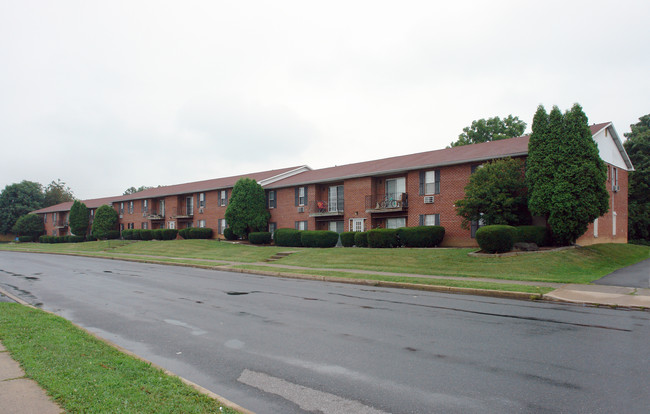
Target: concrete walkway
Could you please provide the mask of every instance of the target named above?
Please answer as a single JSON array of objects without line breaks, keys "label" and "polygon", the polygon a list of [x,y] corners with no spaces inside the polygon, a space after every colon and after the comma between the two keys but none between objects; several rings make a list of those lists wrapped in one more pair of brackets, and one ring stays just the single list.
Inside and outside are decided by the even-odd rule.
[{"label": "concrete walkway", "polygon": [[35,413],[44,414],[58,414],[64,411],[53,401],[48,396],[42,388],[34,381],[25,377],[25,373],[17,362],[13,360],[1,342],[0,345],[0,411],[5,414],[31,414]]}]

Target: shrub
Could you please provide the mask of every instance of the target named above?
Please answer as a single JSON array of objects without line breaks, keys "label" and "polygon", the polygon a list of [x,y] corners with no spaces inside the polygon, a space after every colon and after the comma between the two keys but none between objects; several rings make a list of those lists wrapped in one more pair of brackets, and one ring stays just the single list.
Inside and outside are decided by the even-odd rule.
[{"label": "shrub", "polygon": [[160,233],[162,238],[159,240],[172,240],[176,239],[178,234],[178,230],[174,229],[161,229],[161,233]]},{"label": "shrub", "polygon": [[344,232],[340,234],[340,236],[341,242],[344,247],[350,247],[354,246],[355,242],[355,232]]},{"label": "shrub", "polygon": [[179,229],[178,234],[184,239],[190,239],[190,232],[191,228],[189,228]]},{"label": "shrub", "polygon": [[140,239],[143,240],[152,240],[153,238],[153,231],[148,229],[143,229],[139,231]]},{"label": "shrub", "polygon": [[354,235],[354,244],[358,247],[368,247],[368,243],[367,232],[355,232]]},{"label": "shrub", "polygon": [[535,243],[538,246],[546,246],[550,244],[550,236],[546,227],[542,226],[518,226],[516,228],[517,232],[515,242]]},{"label": "shrub", "polygon": [[49,243],[49,239],[53,236],[43,235],[38,238],[39,243]]},{"label": "shrub", "polygon": [[490,225],[479,228],[476,233],[476,239],[482,250],[488,253],[502,253],[512,250],[517,231],[514,227],[505,225]]},{"label": "shrub", "polygon": [[32,242],[34,241],[34,237],[32,236],[19,236],[18,238],[19,242]]},{"label": "shrub", "polygon": [[[111,239],[120,237],[119,231],[115,230],[118,222],[118,214],[113,208],[107,205],[102,205],[96,210],[92,226],[91,234],[98,239]],[[113,232],[117,232],[117,237]]]},{"label": "shrub", "polygon": [[274,236],[275,238],[275,244],[279,246],[292,247],[302,247],[301,236],[301,231],[293,229],[286,228],[276,229]]},{"label": "shrub", "polygon": [[128,229],[122,231],[122,238],[125,240],[131,240],[133,235],[134,230]]},{"label": "shrub", "polygon": [[443,226],[419,226],[417,227],[406,227],[398,229],[398,237],[401,244],[407,247],[434,247],[440,244],[444,238],[445,230]]},{"label": "shrub", "polygon": [[212,237],[212,229],[208,228],[188,228],[179,230],[178,234],[185,239],[208,239]]},{"label": "shrub", "polygon": [[374,229],[367,232],[368,247],[375,248],[386,248],[399,247],[400,245],[397,229]]},{"label": "shrub", "polygon": [[66,236],[64,236],[64,242],[67,243],[76,243],[83,242],[84,240],[84,236],[68,235]]},{"label": "shrub", "polygon": [[250,243],[258,245],[263,244],[270,244],[272,240],[272,234],[269,232],[253,232],[248,234],[248,239]]},{"label": "shrub", "polygon": [[238,238],[238,236],[233,232],[232,228],[228,227],[226,227],[223,232],[223,234],[227,241],[228,240],[237,240]]},{"label": "shrub", "polygon": [[117,239],[121,238],[120,237],[120,233],[119,230],[110,230],[105,233],[105,237],[104,238],[108,240]]},{"label": "shrub", "polygon": [[319,231],[301,231],[301,242],[302,246],[307,247],[311,247],[328,248],[335,247],[338,242],[339,236],[337,232],[325,230]]},{"label": "shrub", "polygon": [[163,240],[163,238],[162,233],[164,229],[156,229],[152,230],[152,238],[155,240]]},{"label": "shrub", "polygon": [[44,226],[42,217],[38,215],[34,214],[28,214],[23,216],[19,217],[12,229],[13,232],[19,236],[31,236],[34,240],[44,233]]}]

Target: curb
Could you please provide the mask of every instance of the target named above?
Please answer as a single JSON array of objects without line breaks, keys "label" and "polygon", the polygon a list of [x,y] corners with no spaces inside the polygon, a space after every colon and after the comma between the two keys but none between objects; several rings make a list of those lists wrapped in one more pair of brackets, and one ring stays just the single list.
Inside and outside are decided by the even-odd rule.
[{"label": "curb", "polygon": [[[253,412],[244,408],[233,402],[195,383],[168,370],[104,338],[68,320],[74,326],[104,343],[123,353],[146,363],[170,376],[180,379],[183,383],[190,386],[199,392],[211,398],[216,400],[223,405],[229,408],[234,409],[244,414],[256,414]],[[40,310],[47,313],[60,317],[61,316],[49,311],[35,307],[18,297],[5,291],[5,290],[0,287],[0,293],[8,297],[21,305]]]}]

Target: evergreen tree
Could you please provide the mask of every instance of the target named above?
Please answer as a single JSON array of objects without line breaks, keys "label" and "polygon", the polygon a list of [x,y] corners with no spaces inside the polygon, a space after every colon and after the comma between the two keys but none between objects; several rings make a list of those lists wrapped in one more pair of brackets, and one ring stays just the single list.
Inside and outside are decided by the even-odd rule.
[{"label": "evergreen tree", "polygon": [[267,209],[265,192],[262,186],[258,184],[255,180],[248,178],[240,178],[233,188],[231,198],[225,213],[225,218],[228,225],[236,235],[245,238],[252,231],[258,231],[266,228],[270,217],[270,213]]},{"label": "evergreen tree", "polygon": [[118,214],[113,208],[107,205],[102,205],[96,210],[91,232],[92,236],[98,239],[104,239],[108,237],[111,231],[115,231],[118,221]]},{"label": "evergreen tree", "polygon": [[85,236],[88,230],[89,224],[89,210],[83,202],[78,201],[74,201],[74,202],[70,210],[69,219],[70,227],[71,231],[74,235],[81,236]]},{"label": "evergreen tree", "polygon": [[548,125],[544,120],[543,107],[538,108],[533,124],[533,133],[529,147],[529,160],[527,178],[529,189],[529,207],[532,214],[544,216],[551,230],[555,243],[562,245],[571,244],[586,231],[589,224],[594,220],[607,212],[609,197],[605,186],[606,176],[606,166],[599,156],[598,149],[589,129],[587,118],[580,105],[576,104],[563,116],[558,108],[554,107],[548,118]]},{"label": "evergreen tree", "polygon": [[487,225],[501,224],[506,225],[520,225],[530,223],[530,216],[526,204],[526,188],[524,180],[524,168],[522,160],[516,159],[504,159],[493,161],[476,170],[470,177],[470,181],[465,188],[465,198],[455,202],[457,214],[463,218],[462,226],[468,229],[471,222],[480,220]]},{"label": "evergreen tree", "polygon": [[642,239],[650,241],[650,113],[639,118],[639,122],[630,126],[631,132],[624,134],[627,139],[624,144],[624,146],[631,160],[635,170],[629,173],[628,188],[629,188],[628,199],[628,238],[631,240],[637,240]]}]

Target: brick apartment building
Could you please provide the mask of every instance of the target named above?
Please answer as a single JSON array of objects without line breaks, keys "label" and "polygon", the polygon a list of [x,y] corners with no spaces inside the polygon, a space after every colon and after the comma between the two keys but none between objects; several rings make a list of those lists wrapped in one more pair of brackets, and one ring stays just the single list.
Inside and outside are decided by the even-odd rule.
[{"label": "brick apartment building", "polygon": [[[343,231],[364,231],[375,228],[392,228],[422,225],[442,225],[446,229],[443,246],[476,246],[474,234],[480,223],[473,223],[471,230],[461,228],[462,219],[456,215],[454,202],[464,197],[464,189],[472,172],[484,162],[504,157],[525,158],[528,152],[528,136],[503,140],[313,170],[306,166],[302,166],[155,188],[132,194],[84,201],[93,216],[95,209],[104,204],[111,205],[119,213],[119,229],[139,229],[205,227],[213,228],[215,237],[221,237],[226,226],[225,213],[232,188],[239,178],[252,178],[265,188],[270,214],[269,231],[284,228]],[[608,242],[627,242],[627,176],[633,167],[612,124],[604,123],[591,126],[591,133],[608,168],[607,186],[610,196],[610,210],[590,225],[588,231],[576,242],[583,245]],[[67,220],[72,203],[63,203],[33,212],[43,216],[47,235],[69,235]]]}]

